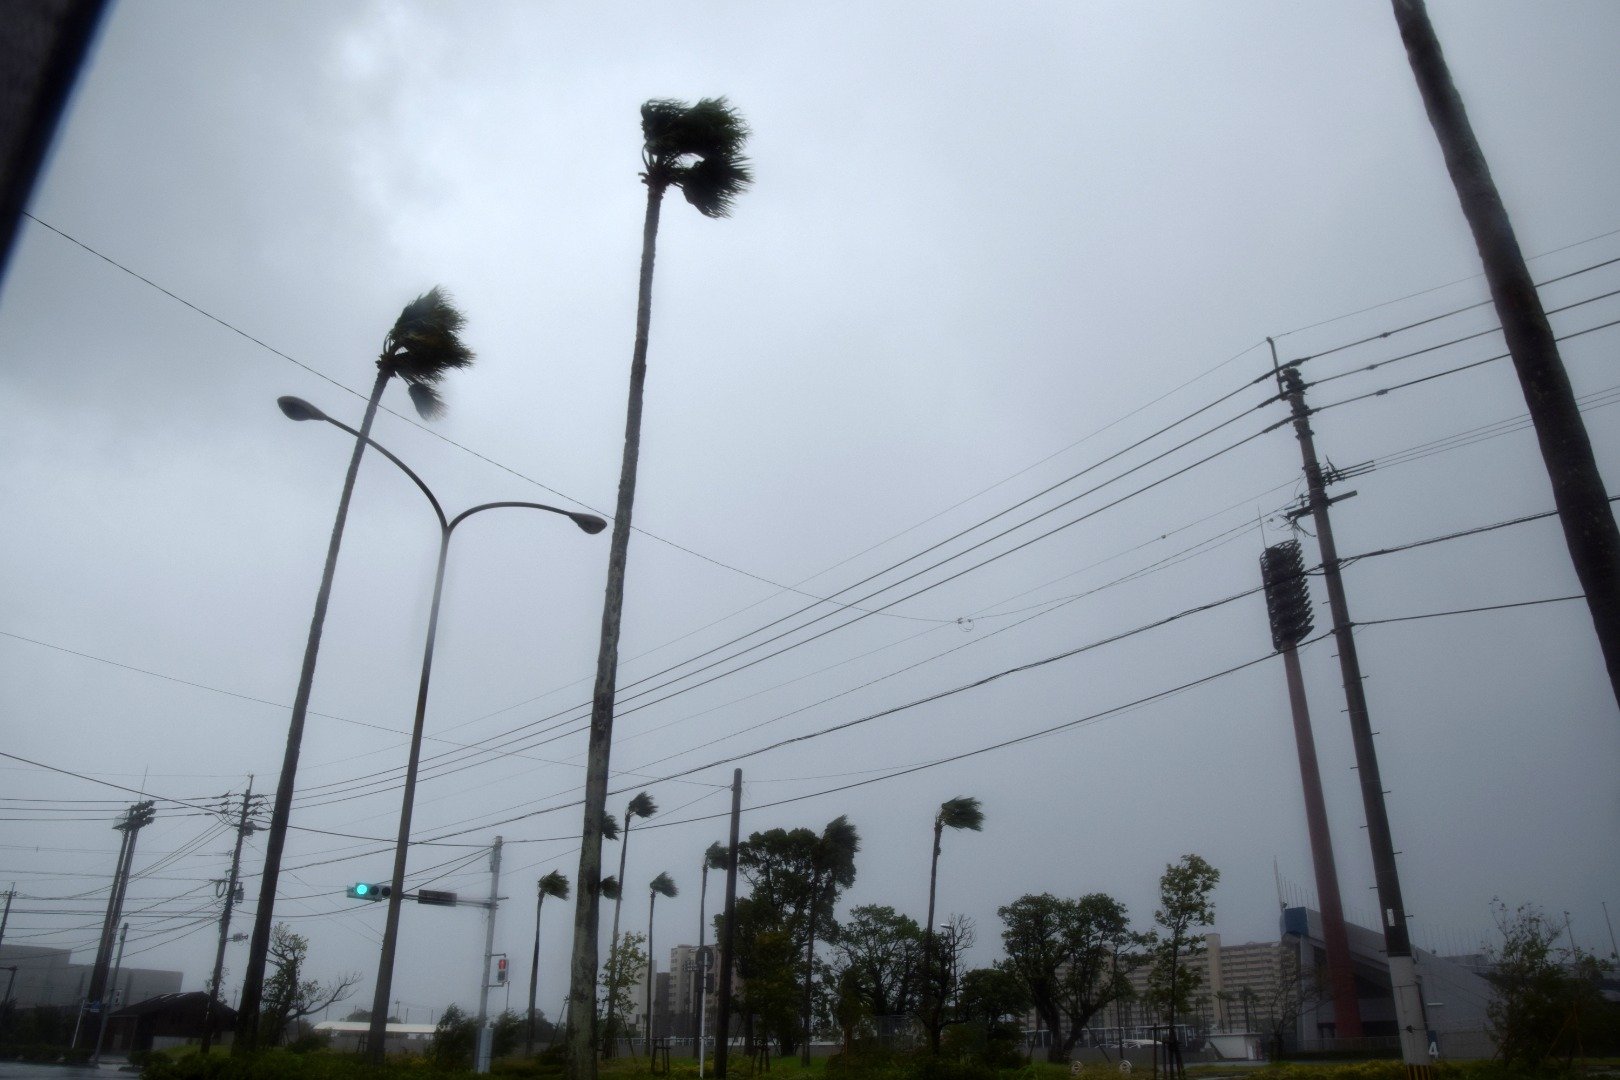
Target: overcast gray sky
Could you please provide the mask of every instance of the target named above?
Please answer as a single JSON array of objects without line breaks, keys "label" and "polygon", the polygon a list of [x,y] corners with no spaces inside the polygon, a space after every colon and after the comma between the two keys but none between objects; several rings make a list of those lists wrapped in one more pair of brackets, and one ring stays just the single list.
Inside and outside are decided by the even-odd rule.
[{"label": "overcast gray sky", "polygon": [[[247,6],[126,0],[111,9],[30,210],[0,301],[0,494],[8,519],[0,661],[7,753],[177,800],[274,787],[305,632],[349,446],[338,431],[283,420],[273,399],[292,392],[354,422],[383,336],[404,302],[435,283],[456,294],[479,364],[446,380],[449,415],[430,426],[383,414],[375,432],[454,508],[504,498],[609,508],[617,480],[641,221],[639,103],[727,94],[750,122],[757,181],[728,221],[707,221],[673,197],[664,212],[620,683],[614,812],[643,784],[664,810],[630,846],[628,923],[638,924],[647,880],[667,869],[683,893],[660,907],[659,949],[694,938],[700,852],[722,836],[731,763],[660,778],[924,698],[1256,586],[1259,549],[1289,534],[1280,512],[1300,494],[1298,444],[1278,429],[1104,510],[1104,506],[1284,418],[1265,383],[1267,334],[1293,360],[1483,300],[1473,251],[1386,4],[934,4],[925,17],[869,5],[284,3]],[[1230,941],[1275,938],[1278,877],[1294,899],[1314,892],[1280,660],[1032,741],[885,780],[889,773],[1092,716],[1266,654],[1264,603],[1251,596],[1132,639],[743,760],[746,808],[744,830],[854,820],[864,845],[849,900],[924,914],[931,813],[958,793],[984,801],[986,832],[947,840],[939,906],[979,920],[978,965],[999,954],[997,907],[1027,892],[1114,892],[1145,926],[1163,864],[1194,850],[1222,869],[1217,927]],[[1601,904],[1620,905],[1620,723],[1583,606],[1563,603],[1362,628],[1359,638],[1413,935],[1424,947],[1473,948],[1487,934],[1492,897],[1570,912],[1577,941],[1609,951]],[[481,846],[506,838],[498,945],[525,983],[535,878],[574,868],[587,701],[608,540],[512,511],[469,523],[452,549],[428,727],[411,883],[485,891]],[[1620,7],[1437,1],[1433,18],[1525,248],[1554,308],[1620,289],[1617,206]],[[321,657],[293,825],[366,838],[392,835],[437,539],[419,494],[372,455],[360,476]],[[1552,508],[1512,370],[1500,362],[1321,413],[1319,447],[1339,466],[1377,461],[1335,512],[1341,553],[1359,554]],[[0,765],[0,880],[21,894],[6,940],[91,951],[126,792],[9,760]],[[1556,525],[1543,521],[1356,563],[1346,572],[1353,616],[1370,620],[1563,596],[1578,591]],[[128,963],[180,969],[200,989],[212,956],[213,878],[224,876],[231,840],[205,817],[165,804],[140,841],[137,870],[180,853],[132,889],[132,906],[185,917],[134,919]],[[314,975],[374,971],[382,910],[343,898],[347,883],[387,877],[382,843],[301,830],[291,836],[278,913],[312,939]],[[1492,327],[1477,308],[1305,364],[1319,406],[1502,352],[1492,333],[1355,375],[1355,369]],[[1347,910],[1368,921],[1372,880],[1333,650],[1320,642],[1304,654]],[[414,1016],[477,996],[478,912],[407,908],[395,988]],[[1611,485],[1620,461],[1611,328],[1568,341],[1564,355]],[[568,916],[547,916],[541,1007],[561,1001]],[[1553,316],[1561,334],[1620,318],[1612,297]],[[1232,400],[1105,465],[1096,463],[1233,390]],[[1231,416],[1227,427],[1150,465],[1146,460]],[[245,946],[227,956],[235,993]]]}]

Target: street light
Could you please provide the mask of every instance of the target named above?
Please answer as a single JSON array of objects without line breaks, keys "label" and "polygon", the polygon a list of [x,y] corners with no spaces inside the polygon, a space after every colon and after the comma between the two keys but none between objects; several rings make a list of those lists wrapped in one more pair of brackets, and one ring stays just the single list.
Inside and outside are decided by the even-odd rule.
[{"label": "street light", "polygon": [[449,519],[425,482],[390,450],[300,398],[285,395],[276,401],[285,416],[296,421],[321,420],[362,440],[404,472],[427,499],[438,520],[441,535],[410,747],[384,934],[367,1047],[372,1060],[380,1065],[384,1058],[386,1027],[404,876],[438,616],[450,541],[456,527],[475,514],[498,508],[529,508],[566,516],[587,534],[598,534],[606,528],[605,520],[595,515],[570,511],[543,504],[520,501],[503,501],[478,504]]}]

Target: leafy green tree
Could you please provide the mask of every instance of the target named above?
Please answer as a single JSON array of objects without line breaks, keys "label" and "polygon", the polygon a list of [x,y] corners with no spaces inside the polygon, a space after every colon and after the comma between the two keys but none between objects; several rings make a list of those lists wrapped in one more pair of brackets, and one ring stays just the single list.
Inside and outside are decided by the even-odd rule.
[{"label": "leafy green tree", "polygon": [[1045,893],[1026,895],[999,909],[1007,970],[1017,975],[1038,1015],[1052,1033],[1047,1060],[1058,1064],[1066,1061],[1087,1023],[1105,1006],[1129,993],[1129,981],[1113,962],[1117,951],[1140,940],[1129,931],[1126,906],[1106,894],[1093,893],[1072,901]]},{"label": "leafy green tree", "polygon": [[1031,1006],[1027,991],[1018,976],[1006,967],[999,965],[966,971],[960,979],[959,1011],[962,1022],[946,1032],[945,1049],[957,1058],[964,1057],[994,1066],[1015,1066],[1021,1063],[1021,1019]]},{"label": "leafy green tree", "polygon": [[[783,1057],[792,1054],[797,1047],[800,1033],[796,1011],[797,983],[795,978],[796,960],[799,951],[789,919],[768,898],[757,896],[738,898],[735,903],[734,972],[739,984],[733,1000],[733,1009],[740,1022],[745,1044],[751,1051],[765,1041],[775,1041]],[[724,931],[724,915],[716,917],[717,940]]]},{"label": "leafy green tree", "polygon": [[927,917],[924,927],[925,938],[924,967],[937,975],[929,979],[923,1007],[923,1019],[928,1032],[931,1053],[938,1053],[943,1013],[943,998],[932,989],[938,981],[935,961],[935,909],[938,863],[941,852],[942,838],[944,829],[982,831],[984,815],[978,799],[959,795],[942,803],[934,818],[933,837]]},{"label": "leafy green tree", "polygon": [[610,950],[599,990],[599,1028],[603,1042],[602,1053],[611,1055],[610,1045],[626,1034],[629,1025],[624,1020],[634,1012],[634,991],[647,968],[647,955],[644,950],[645,938],[639,933],[630,932],[623,935]]},{"label": "leafy green tree", "polygon": [[258,1032],[265,1045],[278,1046],[290,1031],[302,1018],[321,1011],[344,998],[359,983],[361,976],[357,973],[347,974],[330,983],[304,978],[304,970],[308,953],[308,939],[292,931],[286,924],[277,923],[273,929],[268,960],[273,972],[265,983],[262,1012]]},{"label": "leafy green tree", "polygon": [[922,930],[915,920],[886,905],[863,905],[851,909],[847,917],[827,939],[834,952],[841,994],[852,994],[864,1003],[868,1014],[874,1017],[900,1016],[916,1008],[921,979]]},{"label": "leafy green tree", "polygon": [[816,971],[815,944],[818,915],[822,913],[830,920],[840,893],[854,882],[856,872],[854,859],[860,848],[859,833],[843,814],[826,825],[812,850],[810,890],[803,981],[801,1064],[808,1069],[810,1062],[810,1044]]},{"label": "leafy green tree", "polygon": [[428,1046],[427,1057],[438,1068],[444,1070],[467,1070],[473,1066],[478,1034],[476,1018],[468,1014],[456,1004],[450,1004],[436,1023],[434,1034]]},{"label": "leafy green tree", "polygon": [[524,1016],[509,1009],[505,1009],[493,1019],[491,1041],[491,1058],[498,1059],[511,1055],[523,1041],[528,1025]]},{"label": "leafy green tree", "polygon": [[[808,1045],[803,1042],[814,1009],[817,966],[814,961],[814,943],[836,932],[835,908],[838,897],[854,880],[859,838],[855,827],[842,816],[828,823],[820,835],[804,828],[757,831],[738,847],[738,869],[751,889],[747,904],[739,903],[737,951],[740,977],[746,981],[767,979],[765,986],[746,988],[738,1003],[747,1031],[758,1016],[785,1056]],[[795,1034],[783,1026],[775,979],[778,952],[784,944],[801,956],[799,1029]],[[836,987],[827,987],[827,1001],[836,1000]]]},{"label": "leafy green tree", "polygon": [[1149,971],[1147,1001],[1162,1010],[1169,1028],[1166,1046],[1169,1058],[1178,1073],[1182,1071],[1180,1042],[1177,1032],[1178,1015],[1186,1013],[1202,980],[1201,973],[1186,962],[1205,951],[1204,937],[1192,933],[1196,928],[1212,925],[1214,920],[1213,891],[1220,879],[1220,872],[1197,854],[1186,854],[1176,863],[1168,864],[1160,880],[1160,903],[1154,914],[1159,933],[1152,950],[1152,965]]},{"label": "leafy green tree", "polygon": [[701,100],[692,105],[665,99],[649,100],[641,106],[643,181],[647,189],[635,335],[629,385],[625,439],[609,556],[587,756],[580,865],[576,880],[582,884],[576,912],[571,974],[568,1069],[572,1080],[589,1080],[596,1075],[595,1051],[589,1032],[597,973],[598,895],[588,884],[601,878],[601,818],[606,802],[624,588],[640,447],[640,434],[651,317],[653,274],[662,198],[668,189],[675,186],[704,217],[727,217],[735,200],[753,179],[743,149],[749,130],[739,114],[722,98]]},{"label": "leafy green tree", "polygon": [[1499,899],[1492,904],[1502,942],[1491,950],[1492,968],[1489,977],[1496,993],[1487,1007],[1487,1020],[1504,1064],[1534,1070],[1556,1054],[1601,1051],[1599,1045],[1587,1045],[1583,1035],[1598,1031],[1595,1022],[1608,1011],[1598,984],[1606,965],[1572,944],[1562,948],[1558,943],[1565,930],[1532,905],[1522,905],[1510,911]]},{"label": "leafy green tree", "polygon": [[[621,842],[621,854],[619,872],[615,880],[623,885],[629,837],[633,823],[638,818],[649,818],[658,812],[656,804],[648,792],[642,791],[633,797],[627,805]],[[610,943],[610,950],[618,945],[622,895],[622,890],[607,897],[615,902]],[[617,1041],[610,1039],[606,1044],[608,1058],[616,1055]],[[610,1001],[608,1024],[613,1025],[615,1014]],[[604,826],[604,836],[607,832],[606,820]],[[606,819],[611,822],[611,814]]]}]

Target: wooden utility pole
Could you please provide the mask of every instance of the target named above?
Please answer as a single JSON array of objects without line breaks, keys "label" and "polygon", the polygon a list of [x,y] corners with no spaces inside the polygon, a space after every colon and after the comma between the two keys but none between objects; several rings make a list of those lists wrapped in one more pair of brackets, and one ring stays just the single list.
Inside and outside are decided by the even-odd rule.
[{"label": "wooden utility pole", "polygon": [[742,772],[740,768],[734,770],[730,824],[723,925],[722,932],[716,1023],[716,1044],[714,1058],[714,1076],[719,1080],[724,1080],[727,1075],[729,1028],[732,998],[732,980],[735,956],[735,910],[739,839]]},{"label": "wooden utility pole", "polygon": [[[1409,1080],[1428,1080],[1431,1070],[1421,996],[1395,860],[1395,855],[1353,630],[1348,610],[1328,508],[1333,499],[1328,498],[1303,395],[1304,384],[1296,366],[1276,369],[1281,395],[1289,404],[1301,451],[1308,490],[1307,507],[1316,529],[1347,708],[1372,857],[1399,1038]],[[1276,365],[1275,344],[1268,339]]]},{"label": "wooden utility pole", "polygon": [[1508,216],[1447,65],[1423,0],[1393,0],[1394,13],[1422,99],[1478,250],[1508,349],[1519,379],[1550,481],[1570,557],[1584,592],[1615,696],[1620,702],[1620,536],[1581,414],[1549,323]]}]

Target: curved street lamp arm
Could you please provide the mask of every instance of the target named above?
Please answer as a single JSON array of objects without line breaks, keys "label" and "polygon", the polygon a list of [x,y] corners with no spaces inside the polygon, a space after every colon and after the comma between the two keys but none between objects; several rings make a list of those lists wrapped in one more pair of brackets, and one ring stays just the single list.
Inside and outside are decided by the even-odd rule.
[{"label": "curved street lamp arm", "polygon": [[606,522],[598,516],[570,511],[545,504],[523,501],[498,501],[475,506],[463,511],[450,520],[446,526],[446,533],[451,532],[465,519],[475,514],[486,510],[511,507],[537,509],[567,517],[585,532],[593,534],[601,532],[606,526]]},{"label": "curved street lamp arm", "polygon": [[[446,516],[438,500],[420,477],[397,456],[370,437],[365,437],[366,443],[390,461],[406,474],[426,497],[446,532],[453,527],[453,523],[447,522]],[[358,438],[362,437],[359,432],[345,423],[323,414],[318,418]]]}]

